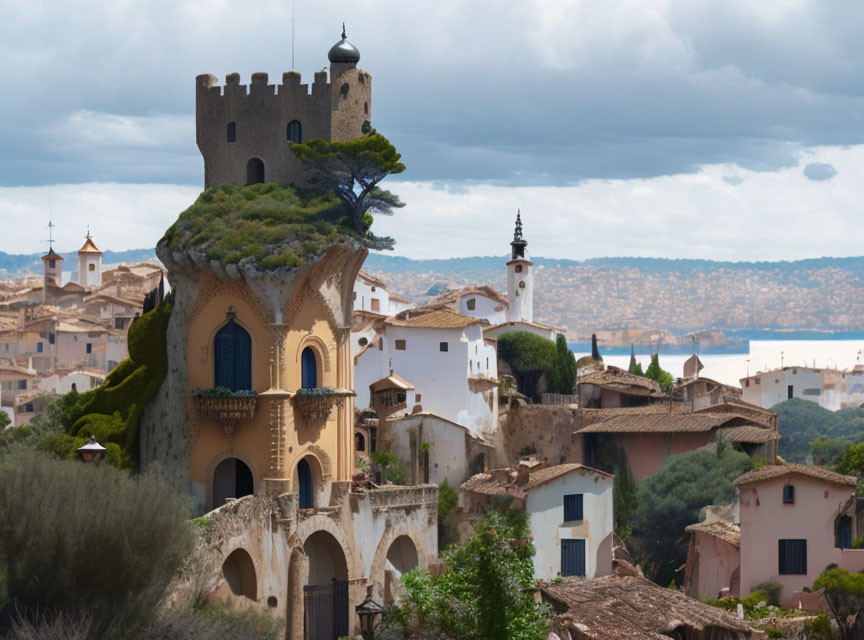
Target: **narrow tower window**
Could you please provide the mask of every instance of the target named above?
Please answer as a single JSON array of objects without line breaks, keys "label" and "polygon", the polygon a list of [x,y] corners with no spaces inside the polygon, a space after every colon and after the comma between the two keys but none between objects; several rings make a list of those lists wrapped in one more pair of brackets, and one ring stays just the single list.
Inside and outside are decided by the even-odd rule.
[{"label": "narrow tower window", "polygon": [[317,381],[317,363],[315,351],[310,347],[306,347],[301,354],[301,383],[303,388],[308,389],[316,388],[318,386]]},{"label": "narrow tower window", "polygon": [[292,120],[287,126],[287,140],[292,143],[298,143],[302,142],[302,126],[300,122],[296,120]]},{"label": "narrow tower window", "polygon": [[227,142],[236,142],[236,126],[235,122],[229,122],[227,126]]}]

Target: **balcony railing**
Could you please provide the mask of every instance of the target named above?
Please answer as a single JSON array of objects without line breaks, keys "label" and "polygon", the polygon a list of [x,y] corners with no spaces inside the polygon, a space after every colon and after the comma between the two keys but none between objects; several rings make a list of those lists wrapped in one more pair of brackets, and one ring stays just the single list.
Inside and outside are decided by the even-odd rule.
[{"label": "balcony railing", "polygon": [[355,395],[352,391],[335,389],[327,387],[317,387],[315,388],[299,388],[292,402],[299,408],[301,414],[306,421],[320,421],[328,419],[333,406],[342,406],[344,398]]},{"label": "balcony railing", "polygon": [[237,392],[213,390],[197,390],[192,394],[193,404],[199,419],[210,419],[225,422],[235,422],[239,420],[253,419],[257,405],[257,397],[254,392]]}]

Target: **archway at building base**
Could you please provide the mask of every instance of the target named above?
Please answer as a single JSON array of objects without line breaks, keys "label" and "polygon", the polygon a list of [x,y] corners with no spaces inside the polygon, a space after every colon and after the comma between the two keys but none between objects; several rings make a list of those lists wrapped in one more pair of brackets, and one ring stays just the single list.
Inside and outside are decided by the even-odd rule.
[{"label": "archway at building base", "polygon": [[311,534],[302,545],[308,560],[308,578],[304,590],[305,636],[306,640],[335,640],[348,634],[349,610],[348,577],[348,567],[343,549],[337,539],[330,532],[318,530]]}]

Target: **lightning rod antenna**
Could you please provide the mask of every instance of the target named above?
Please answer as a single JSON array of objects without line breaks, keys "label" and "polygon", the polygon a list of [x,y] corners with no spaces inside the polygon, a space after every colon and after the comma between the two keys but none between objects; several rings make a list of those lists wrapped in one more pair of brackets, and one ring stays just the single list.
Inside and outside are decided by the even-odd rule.
[{"label": "lightning rod antenna", "polygon": [[296,16],[295,7],[295,0],[292,0],[292,61],[291,66],[292,70],[295,70],[295,14]]}]

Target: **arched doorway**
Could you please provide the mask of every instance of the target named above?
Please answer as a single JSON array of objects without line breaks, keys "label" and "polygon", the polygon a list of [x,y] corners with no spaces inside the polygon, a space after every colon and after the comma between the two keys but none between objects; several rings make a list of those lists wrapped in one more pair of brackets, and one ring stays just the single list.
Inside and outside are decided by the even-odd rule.
[{"label": "arched doorway", "polygon": [[406,535],[401,535],[395,539],[388,549],[386,567],[397,572],[399,577],[418,566],[418,554],[417,549],[412,539]]},{"label": "arched doorway", "polygon": [[220,462],[214,470],[212,482],[212,508],[217,508],[225,504],[227,498],[237,498],[254,494],[254,478],[251,470],[243,461],[236,458],[230,457]]},{"label": "arched doorway", "polygon": [[237,596],[241,596],[257,601],[257,582],[254,564],[249,554],[243,548],[238,548],[227,557],[222,566],[222,573],[232,593]]},{"label": "arched doorway", "polygon": [[339,543],[333,535],[326,531],[317,531],[308,537],[303,547],[309,561],[309,572],[307,584],[304,588],[304,599],[306,640],[335,640],[348,634],[348,615],[349,611],[347,562],[343,551]]},{"label": "arched doorway", "polygon": [[247,164],[247,186],[252,184],[265,183],[265,169],[263,161],[258,158],[251,158]]},{"label": "arched doorway", "polygon": [[297,467],[297,484],[298,490],[299,508],[304,509],[309,509],[314,508],[313,476],[311,466],[306,458],[299,460]]}]

